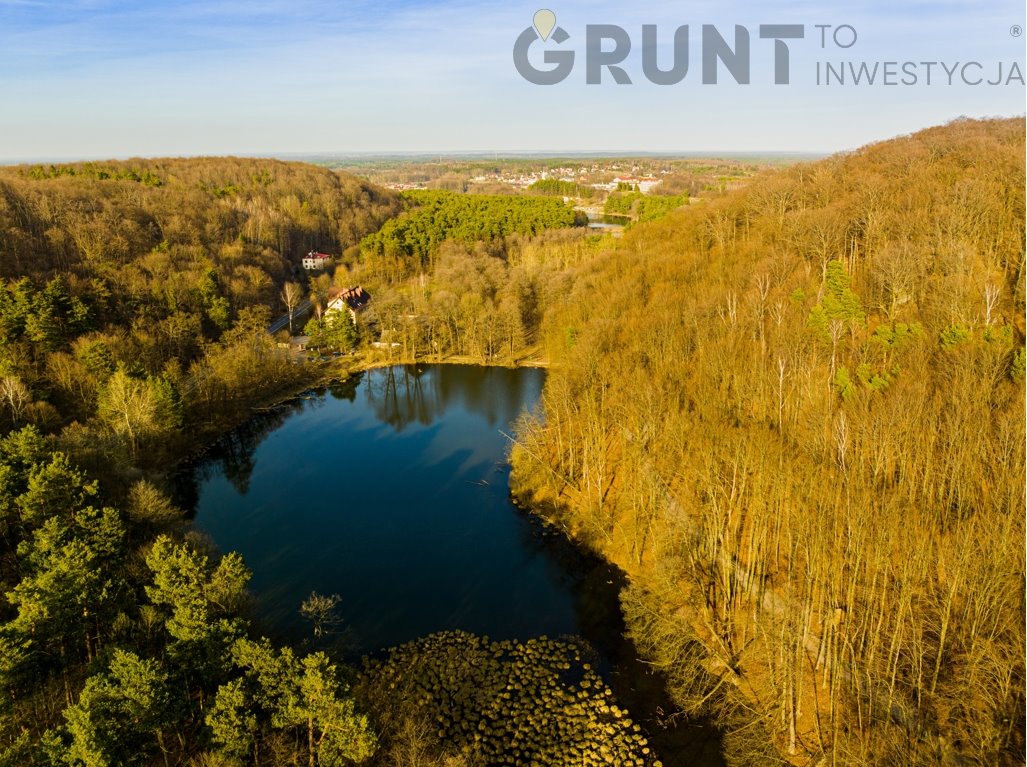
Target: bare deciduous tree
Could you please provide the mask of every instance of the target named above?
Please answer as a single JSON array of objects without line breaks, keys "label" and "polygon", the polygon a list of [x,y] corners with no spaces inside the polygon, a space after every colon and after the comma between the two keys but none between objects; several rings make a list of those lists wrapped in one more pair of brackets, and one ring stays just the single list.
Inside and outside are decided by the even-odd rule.
[{"label": "bare deciduous tree", "polygon": [[990,327],[992,323],[992,315],[998,303],[1001,287],[990,280],[985,284],[985,326]]},{"label": "bare deciduous tree", "polygon": [[300,614],[312,623],[314,636],[321,637],[330,632],[343,621],[337,610],[342,597],[338,594],[324,595],[314,591],[303,602],[300,608]]},{"label": "bare deciduous tree", "polygon": [[31,392],[19,377],[9,375],[0,379],[0,397],[4,400],[11,415],[12,420],[16,425],[20,423],[26,407],[32,402]]},{"label": "bare deciduous tree", "polygon": [[303,292],[301,287],[296,282],[286,282],[282,288],[281,297],[282,301],[286,305],[289,317],[289,327],[290,335],[293,335],[293,322],[295,309],[302,299]]}]

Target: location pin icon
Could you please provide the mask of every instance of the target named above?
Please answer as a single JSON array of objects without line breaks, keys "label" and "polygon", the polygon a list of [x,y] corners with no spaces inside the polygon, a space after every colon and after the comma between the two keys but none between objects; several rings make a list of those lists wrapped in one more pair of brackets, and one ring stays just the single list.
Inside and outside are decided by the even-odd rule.
[{"label": "location pin icon", "polygon": [[536,30],[543,41],[546,41],[556,25],[556,16],[553,11],[546,9],[540,9],[534,14],[533,21],[533,25]]}]

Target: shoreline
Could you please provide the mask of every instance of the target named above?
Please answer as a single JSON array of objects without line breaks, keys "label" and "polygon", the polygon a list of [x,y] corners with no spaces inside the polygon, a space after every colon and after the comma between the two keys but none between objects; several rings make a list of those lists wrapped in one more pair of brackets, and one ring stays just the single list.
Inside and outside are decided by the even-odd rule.
[{"label": "shoreline", "polygon": [[347,380],[354,375],[368,371],[397,366],[420,365],[460,365],[478,367],[500,367],[508,369],[549,369],[550,361],[533,355],[513,360],[486,361],[467,355],[453,355],[440,359],[408,359],[390,360],[368,359],[366,353],[358,352],[351,355],[322,362],[308,362],[303,364],[318,367],[317,374],[293,386],[287,386],[244,407],[233,417],[222,423],[208,425],[212,428],[198,428],[192,438],[183,442],[183,449],[177,457],[149,468],[135,467],[140,471],[153,474],[166,481],[187,465],[202,458],[224,437],[256,415],[273,411],[301,397],[309,391]]},{"label": "shoreline", "polygon": [[[673,698],[665,674],[653,668],[630,636],[618,594],[632,576],[613,558],[562,523],[552,511],[532,503],[522,494],[516,494],[507,482],[505,493],[513,509],[543,531],[549,546],[561,553],[561,558],[576,560],[576,567],[596,573],[600,589],[615,589],[607,595],[612,611],[602,623],[614,629],[614,635],[595,636],[585,639],[605,658],[602,676],[620,701],[631,711],[633,720],[644,728],[650,744],[664,759],[663,764],[675,764],[675,757],[685,756],[698,767],[722,767],[719,757],[722,732],[716,721],[702,717],[689,720],[687,724],[676,720]],[[221,438],[259,414],[272,412],[335,382],[345,381],[360,373],[392,367],[448,365],[481,368],[529,369],[548,368],[548,363],[541,360],[498,361],[489,363],[465,356],[454,356],[439,360],[380,360],[355,355],[331,360],[319,365],[319,375],[302,387],[266,399],[267,404],[250,407],[250,414],[168,470],[168,476],[189,468],[189,463],[202,460]]]}]

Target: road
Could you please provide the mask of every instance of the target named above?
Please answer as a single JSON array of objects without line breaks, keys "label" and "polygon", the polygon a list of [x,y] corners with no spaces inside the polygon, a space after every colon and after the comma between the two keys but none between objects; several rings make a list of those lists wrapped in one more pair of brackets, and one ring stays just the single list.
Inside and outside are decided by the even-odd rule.
[{"label": "road", "polygon": [[[288,327],[289,323],[289,314],[286,313],[274,321],[268,328],[268,333],[274,334]],[[293,311],[293,315],[294,319],[302,317],[311,307],[311,300],[305,299],[297,305]]]}]

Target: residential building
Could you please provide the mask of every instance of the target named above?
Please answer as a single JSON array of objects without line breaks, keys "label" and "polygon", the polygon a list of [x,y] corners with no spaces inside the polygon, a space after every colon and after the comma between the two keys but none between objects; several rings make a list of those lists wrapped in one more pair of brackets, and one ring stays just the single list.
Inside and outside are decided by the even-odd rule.
[{"label": "residential building", "polygon": [[332,257],[330,255],[314,251],[310,251],[302,261],[303,269],[313,271],[323,270],[329,266],[332,261]]},{"label": "residential building", "polygon": [[336,311],[348,311],[355,323],[357,313],[365,309],[372,299],[370,295],[362,286],[357,286],[330,293],[328,304],[325,311],[326,315]]}]

